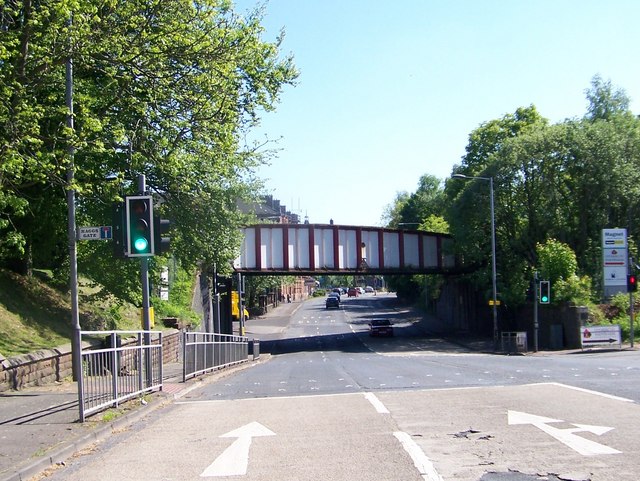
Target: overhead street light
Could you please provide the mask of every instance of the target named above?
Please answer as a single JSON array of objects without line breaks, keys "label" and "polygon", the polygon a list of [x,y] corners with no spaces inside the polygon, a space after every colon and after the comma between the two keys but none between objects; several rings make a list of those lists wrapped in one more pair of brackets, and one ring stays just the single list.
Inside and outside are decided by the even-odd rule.
[{"label": "overhead street light", "polygon": [[497,349],[498,343],[498,329],[497,306],[497,283],[496,260],[496,242],[494,199],[493,177],[468,176],[461,174],[453,174],[451,178],[467,180],[481,180],[489,182],[490,190],[490,205],[491,227],[491,240],[492,262],[492,293],[493,301],[492,306],[493,326],[494,348]]}]

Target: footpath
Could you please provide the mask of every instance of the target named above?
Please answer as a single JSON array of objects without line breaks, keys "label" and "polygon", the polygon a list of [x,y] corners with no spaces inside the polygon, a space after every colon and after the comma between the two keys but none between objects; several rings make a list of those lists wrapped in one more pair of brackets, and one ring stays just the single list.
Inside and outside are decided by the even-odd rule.
[{"label": "footpath", "polygon": [[[192,390],[268,359],[264,354],[259,359],[216,371],[203,376],[182,381],[182,363],[163,364],[163,390],[146,395],[143,399],[135,399],[122,404],[118,407],[88,418],[84,423],[79,423],[79,413],[77,383],[70,381],[0,393],[0,481],[28,481],[56,465],[61,465],[74,454],[109,436],[115,431],[124,429],[143,417],[185,395]],[[263,317],[287,317],[301,305],[297,302],[281,304],[269,310]],[[250,331],[247,336],[253,337]]]}]

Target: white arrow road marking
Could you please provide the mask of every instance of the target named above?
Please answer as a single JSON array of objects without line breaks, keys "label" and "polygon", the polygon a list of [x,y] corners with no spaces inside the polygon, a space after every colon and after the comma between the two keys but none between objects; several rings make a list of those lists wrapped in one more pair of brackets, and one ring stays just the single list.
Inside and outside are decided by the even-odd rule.
[{"label": "white arrow road marking", "polygon": [[516,411],[508,410],[508,425],[527,424],[531,424],[545,432],[577,452],[585,456],[589,456],[605,454],[620,454],[621,452],[602,444],[574,435],[578,432],[590,432],[597,435],[601,435],[615,428],[610,427],[586,425],[582,424],[573,424],[574,428],[560,429],[549,425],[549,423],[564,422],[561,420],[549,418]]},{"label": "white arrow road marking", "polygon": [[245,475],[247,474],[250,447],[253,437],[272,436],[276,434],[259,423],[253,422],[220,436],[222,438],[237,438],[225,451],[218,456],[210,466],[206,468],[200,477],[215,477]]}]

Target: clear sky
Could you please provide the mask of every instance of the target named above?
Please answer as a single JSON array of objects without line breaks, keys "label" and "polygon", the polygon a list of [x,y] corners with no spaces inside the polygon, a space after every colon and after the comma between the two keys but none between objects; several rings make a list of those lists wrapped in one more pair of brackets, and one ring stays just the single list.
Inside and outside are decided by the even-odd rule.
[{"label": "clear sky", "polygon": [[[282,50],[293,55],[301,76],[296,87],[286,87],[276,111],[265,115],[254,137],[277,139],[278,156],[258,172],[271,195],[312,223],[328,223],[331,218],[338,225],[380,226],[385,207],[392,204],[398,192],[415,192],[420,176],[429,174],[445,180],[464,154],[470,133],[483,123],[514,112],[518,107],[534,105],[551,123],[584,116],[588,104],[584,93],[596,73],[628,93],[633,113],[640,113],[640,0],[272,0],[266,3],[265,40],[273,41],[283,27],[286,34]],[[250,0],[236,0],[236,10],[241,14],[258,3]]]}]

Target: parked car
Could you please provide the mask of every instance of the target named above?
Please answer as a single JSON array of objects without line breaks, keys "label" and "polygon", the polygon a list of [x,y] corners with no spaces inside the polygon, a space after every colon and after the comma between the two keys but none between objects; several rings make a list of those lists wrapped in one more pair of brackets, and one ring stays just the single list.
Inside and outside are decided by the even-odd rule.
[{"label": "parked car", "polygon": [[359,293],[357,289],[354,287],[350,287],[352,288],[349,288],[347,293],[348,297],[357,297]]},{"label": "parked car", "polygon": [[391,323],[388,319],[375,319],[370,321],[369,326],[369,335],[377,337],[378,336],[392,337],[394,334],[393,327]]},{"label": "parked car", "polygon": [[329,295],[326,299],[325,305],[326,309],[335,308],[340,308],[340,301],[338,297]]},{"label": "parked car", "polygon": [[371,286],[366,286],[365,288],[365,292],[368,293],[372,293],[374,292],[374,288]]}]

